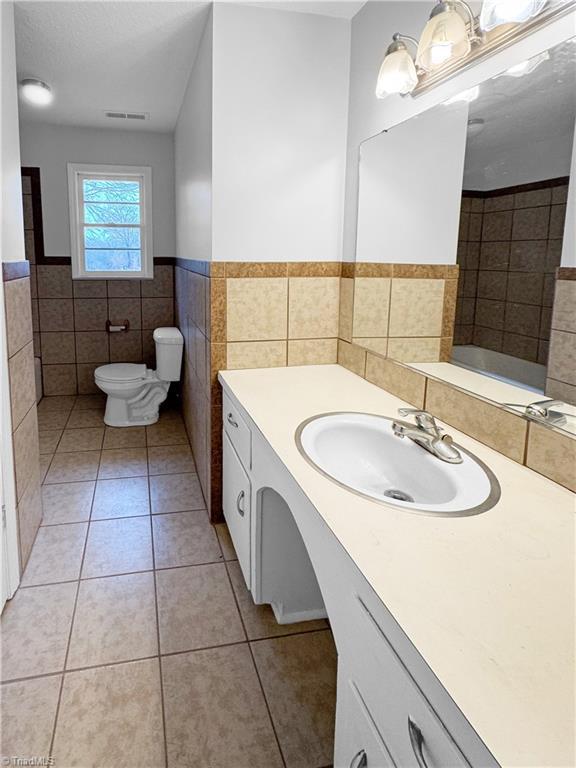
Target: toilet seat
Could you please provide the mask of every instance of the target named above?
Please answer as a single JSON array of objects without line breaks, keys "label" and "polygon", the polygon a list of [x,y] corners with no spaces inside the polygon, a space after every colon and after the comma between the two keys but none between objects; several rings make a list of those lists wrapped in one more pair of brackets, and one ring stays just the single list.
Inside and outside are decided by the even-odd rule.
[{"label": "toilet seat", "polygon": [[147,369],[145,364],[125,363],[114,363],[103,365],[94,370],[95,378],[105,382],[110,382],[127,383],[136,382],[147,378]]}]

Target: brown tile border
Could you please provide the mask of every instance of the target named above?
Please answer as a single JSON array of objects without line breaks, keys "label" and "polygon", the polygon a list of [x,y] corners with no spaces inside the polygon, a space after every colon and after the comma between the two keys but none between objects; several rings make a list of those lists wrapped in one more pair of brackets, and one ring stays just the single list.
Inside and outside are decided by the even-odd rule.
[{"label": "brown tile border", "polygon": [[30,277],[30,263],[26,260],[20,260],[22,261],[2,262],[2,282],[8,282],[14,280]]},{"label": "brown tile border", "polygon": [[556,278],[558,280],[570,280],[568,281],[576,280],[576,267],[557,267]]},{"label": "brown tile border", "polygon": [[463,190],[462,195],[468,197],[472,197],[487,198],[536,190],[568,185],[570,180],[570,176],[564,176],[535,182],[483,191]]},{"label": "brown tile border", "polygon": [[342,277],[352,278],[357,277],[384,277],[426,279],[458,279],[459,268],[458,264],[408,264],[365,262],[352,263],[346,261],[342,266]]},{"label": "brown tile border", "polygon": [[288,262],[288,277],[340,277],[342,272],[342,262]]},{"label": "brown tile border", "polygon": [[278,277],[286,277],[288,272],[288,266],[287,262],[225,262],[225,274],[227,278],[255,278]]},{"label": "brown tile border", "polygon": [[392,277],[393,271],[393,265],[388,263],[378,263],[360,262],[355,264],[354,277]]},{"label": "brown tile border", "polygon": [[341,276],[344,278],[354,278],[355,274],[355,270],[356,264],[353,262],[342,262],[341,269]]}]

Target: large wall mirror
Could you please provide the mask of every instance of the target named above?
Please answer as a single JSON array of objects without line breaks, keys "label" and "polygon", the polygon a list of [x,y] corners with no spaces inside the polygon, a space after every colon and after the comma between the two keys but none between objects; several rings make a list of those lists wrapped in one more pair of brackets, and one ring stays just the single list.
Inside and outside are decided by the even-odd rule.
[{"label": "large wall mirror", "polygon": [[576,434],[576,220],[575,179],[570,189],[576,110],[576,37],[513,68],[448,102],[366,141],[361,148],[357,245],[354,286],[354,323],[349,340],[525,414],[528,405],[549,399],[557,400],[538,413],[538,406],[526,414]]}]

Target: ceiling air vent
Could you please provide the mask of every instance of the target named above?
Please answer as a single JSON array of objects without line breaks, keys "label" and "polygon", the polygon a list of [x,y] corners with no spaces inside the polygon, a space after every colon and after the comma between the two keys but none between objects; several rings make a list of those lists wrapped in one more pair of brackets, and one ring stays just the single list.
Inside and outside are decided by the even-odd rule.
[{"label": "ceiling air vent", "polygon": [[104,115],[108,118],[115,119],[142,120],[149,120],[149,113],[139,112],[131,112],[109,111],[105,111]]}]

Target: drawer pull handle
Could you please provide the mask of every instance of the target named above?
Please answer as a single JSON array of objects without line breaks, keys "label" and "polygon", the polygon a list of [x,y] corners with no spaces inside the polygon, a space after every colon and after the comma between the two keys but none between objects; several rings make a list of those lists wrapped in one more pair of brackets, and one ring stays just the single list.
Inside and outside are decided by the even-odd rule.
[{"label": "drawer pull handle", "polygon": [[424,756],[423,751],[424,737],[419,727],[415,724],[409,716],[408,721],[408,728],[411,745],[418,764],[419,768],[429,768]]},{"label": "drawer pull handle", "polygon": [[245,493],[242,489],[238,495],[236,504],[238,513],[243,517],[245,513],[245,511],[242,505],[245,495]]},{"label": "drawer pull handle", "polygon": [[238,428],[239,425],[238,425],[237,421],[234,420],[232,413],[228,413],[227,416],[227,420],[229,424],[235,428]]},{"label": "drawer pull handle", "polygon": [[354,756],[350,764],[349,768],[367,768],[368,764],[368,760],[366,751],[364,749],[360,749]]}]

